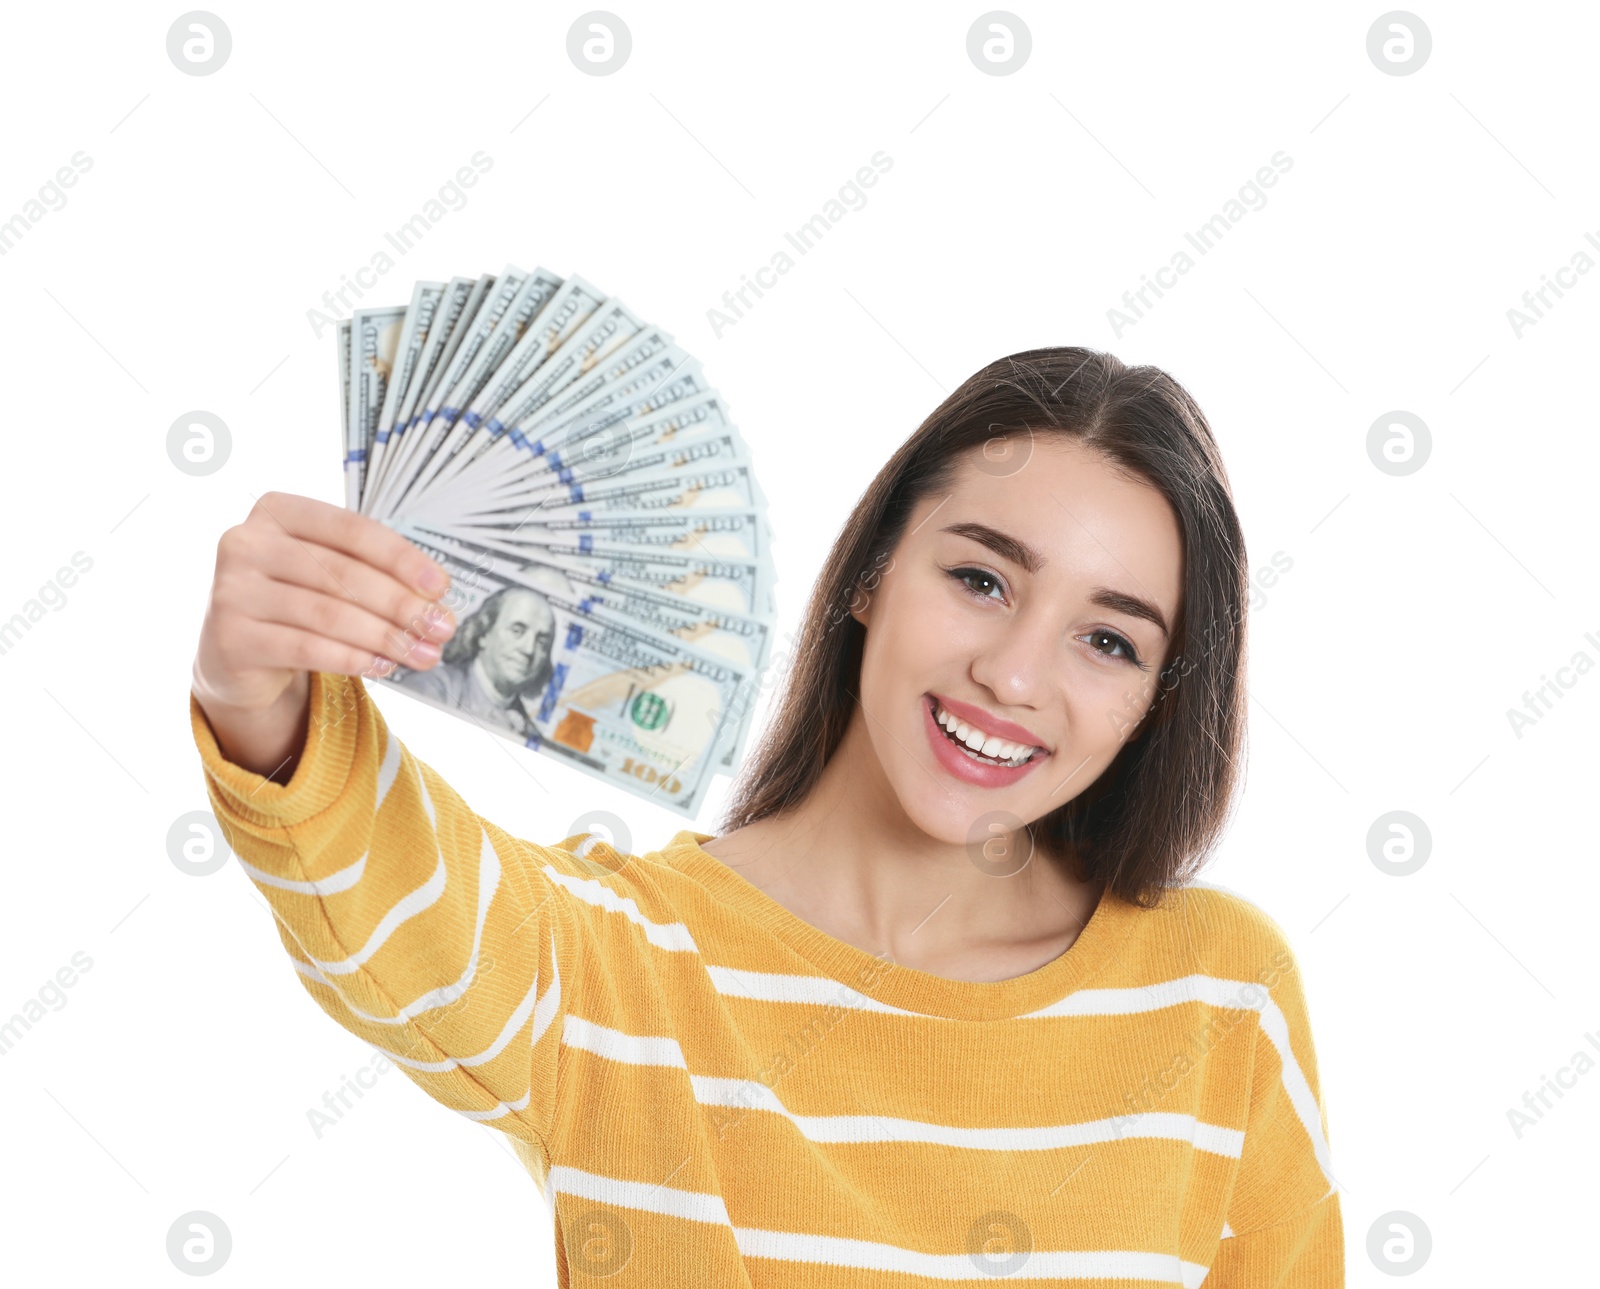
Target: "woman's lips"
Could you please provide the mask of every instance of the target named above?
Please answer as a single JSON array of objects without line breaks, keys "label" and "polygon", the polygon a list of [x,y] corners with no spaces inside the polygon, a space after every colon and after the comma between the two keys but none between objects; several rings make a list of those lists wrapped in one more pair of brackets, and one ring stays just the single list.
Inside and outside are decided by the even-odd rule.
[{"label": "woman's lips", "polygon": [[929,696],[953,716],[987,735],[993,735],[1010,742],[1036,747],[1043,748],[1042,740],[1026,728],[993,715],[975,706],[930,691]]},{"label": "woman's lips", "polygon": [[976,786],[992,788],[1003,787],[1016,783],[1050,755],[1042,748],[1034,753],[1027,762],[1015,767],[980,762],[967,755],[946,734],[935,718],[934,705],[936,701],[931,694],[923,696],[921,703],[925,732],[931,749],[938,762],[953,776]]}]

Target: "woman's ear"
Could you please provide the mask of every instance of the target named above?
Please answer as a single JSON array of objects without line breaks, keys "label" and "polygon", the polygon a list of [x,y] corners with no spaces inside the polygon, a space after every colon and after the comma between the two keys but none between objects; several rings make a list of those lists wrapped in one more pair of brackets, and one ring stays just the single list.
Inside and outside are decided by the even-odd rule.
[{"label": "woman's ear", "polygon": [[858,586],[853,589],[849,603],[849,615],[865,628],[869,626],[869,621],[871,605],[871,597],[869,592]]}]

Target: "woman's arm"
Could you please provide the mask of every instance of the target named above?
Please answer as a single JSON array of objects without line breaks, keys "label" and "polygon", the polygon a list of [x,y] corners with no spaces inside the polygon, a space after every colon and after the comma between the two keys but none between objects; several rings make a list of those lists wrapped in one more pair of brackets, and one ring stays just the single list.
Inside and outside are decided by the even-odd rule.
[{"label": "woman's arm", "polygon": [[279,783],[287,783],[294,772],[305,745],[309,717],[312,672],[298,671],[278,699],[265,708],[243,708],[230,706],[213,697],[201,704],[198,697],[204,686],[196,669],[191,689],[191,696],[203,712],[222,754],[230,761]]},{"label": "woman's arm", "polygon": [[446,604],[433,601],[450,587],[445,570],[399,534],[369,517],[295,494],[268,492],[218,542],[215,574],[194,665],[188,709],[215,815],[240,865],[267,899],[303,986],[336,1022],[386,1053],[433,1098],[544,1153],[554,1121],[561,1024],[581,970],[579,926],[560,881],[590,877],[590,867],[569,851],[521,842],[477,816],[455,792],[392,735],[358,676],[386,674],[395,660],[422,671],[434,665],[455,624]]},{"label": "woman's arm", "polygon": [[288,783],[276,783],[226,757],[198,699],[190,694],[191,722],[215,815],[243,869],[268,902],[302,985],[335,1022],[389,1055],[429,1095],[462,1114],[534,1146],[548,1163],[547,1143],[554,1122],[561,1023],[580,972],[578,926],[557,875],[584,878],[591,872],[571,851],[519,841],[477,816],[451,787],[393,736],[359,678],[314,671],[309,678],[303,750]]},{"label": "woman's arm", "polygon": [[1326,1115],[1299,963],[1275,927],[1271,932],[1278,952],[1270,957],[1292,964],[1267,990],[1255,1035],[1249,1110],[1237,1177],[1228,1202],[1227,1225],[1205,1284],[1207,1289],[1341,1289],[1345,1284],[1344,1241],[1340,1195],[1331,1168]]},{"label": "woman's arm", "polygon": [[1340,1196],[1336,1191],[1285,1222],[1223,1239],[1205,1285],[1228,1289],[1342,1289],[1346,1285]]}]

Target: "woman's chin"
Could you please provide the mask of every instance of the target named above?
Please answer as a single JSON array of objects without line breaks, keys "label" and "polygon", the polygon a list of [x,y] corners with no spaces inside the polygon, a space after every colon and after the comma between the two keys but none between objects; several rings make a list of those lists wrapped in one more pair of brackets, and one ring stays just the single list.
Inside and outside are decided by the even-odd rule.
[{"label": "woman's chin", "polygon": [[953,783],[947,788],[937,789],[921,772],[916,771],[923,784],[900,796],[903,811],[913,826],[932,841],[966,847],[976,855],[981,854],[996,841],[1023,827],[1027,819],[997,803],[992,792]]}]

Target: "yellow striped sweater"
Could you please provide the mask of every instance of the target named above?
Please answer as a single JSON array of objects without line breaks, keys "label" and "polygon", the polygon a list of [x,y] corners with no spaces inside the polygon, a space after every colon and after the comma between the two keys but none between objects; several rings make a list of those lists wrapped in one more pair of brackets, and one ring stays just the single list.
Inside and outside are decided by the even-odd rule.
[{"label": "yellow striped sweater", "polygon": [[1071,948],[1043,967],[1012,980],[967,983],[896,965],[812,927],[700,847],[711,835],[681,830],[664,849],[630,857],[580,835],[547,846],[516,839],[481,817],[393,735],[359,678],[313,672],[307,742],[290,782],[278,785],[227,760],[192,693],[191,722],[215,812],[242,868],[270,904],[301,985],[338,1024],[381,1050],[437,1102],[508,1135],[551,1208],[561,1286],[595,1276],[609,1286],[880,1286],[897,1289],[1003,1279],[1088,1286],[1342,1286],[1343,1226],[1302,982],[1283,932],[1250,901],[1195,883],[1147,911],[1107,894]]}]

